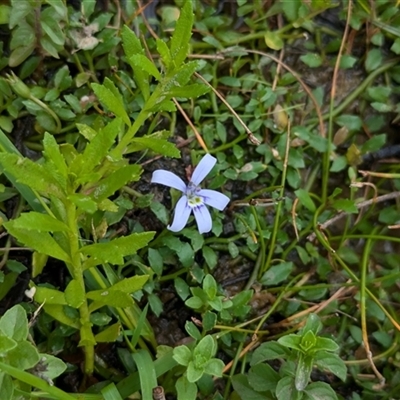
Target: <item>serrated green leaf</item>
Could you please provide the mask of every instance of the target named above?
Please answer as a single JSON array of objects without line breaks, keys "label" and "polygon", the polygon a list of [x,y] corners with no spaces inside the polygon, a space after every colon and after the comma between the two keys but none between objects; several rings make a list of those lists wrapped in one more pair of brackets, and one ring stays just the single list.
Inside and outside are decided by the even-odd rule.
[{"label": "serrated green leaf", "polygon": [[135,254],[137,250],[144,247],[151,241],[154,236],[155,232],[146,232],[144,233],[135,233],[128,236],[118,238],[106,243],[98,243],[82,247],[80,250],[84,255],[90,256],[100,263],[110,263],[119,265],[123,264],[125,256]]},{"label": "serrated green leaf", "polygon": [[179,67],[185,60],[189,51],[190,39],[192,34],[191,31],[193,25],[193,21],[194,17],[192,10],[192,1],[186,1],[181,11],[180,16],[176,24],[174,32],[171,41],[170,49],[171,57],[176,67]]},{"label": "serrated green leaf", "polygon": [[198,61],[191,61],[181,66],[179,69],[175,70],[173,76],[168,79],[164,85],[163,89],[164,93],[170,97],[173,97],[169,93],[170,90],[181,87],[184,87],[190,79],[198,67]]},{"label": "serrated green leaf", "polygon": [[34,162],[26,158],[23,158],[15,154],[1,153],[0,156],[0,161],[1,167],[9,173],[19,182],[46,195],[47,196],[51,194],[57,197],[64,197],[64,191],[60,184],[50,171],[44,166]]},{"label": "serrated green leaf", "polygon": [[74,160],[70,167],[71,171],[79,176],[82,170],[86,173],[89,173],[95,169],[107,155],[108,151],[113,144],[118,133],[120,133],[123,127],[123,122],[121,118],[116,118],[99,131],[98,133],[83,125],[79,127],[81,134],[92,136],[83,153],[78,155]]},{"label": "serrated green leaf", "polygon": [[33,230],[41,232],[65,232],[69,231],[68,226],[62,222],[46,214],[45,214],[32,211],[27,213],[23,213],[16,219],[12,220],[14,228],[22,230],[26,230],[30,231]]},{"label": "serrated green leaf", "polygon": [[[124,51],[127,57],[128,63],[132,56],[136,54],[140,54],[144,55],[144,50],[140,42],[140,41],[132,30],[126,26],[124,26],[122,32],[122,38]],[[149,75],[147,71],[143,71],[140,67],[130,64],[134,72],[135,81],[139,88],[145,100],[147,100],[150,96],[149,82],[148,79]]]},{"label": "serrated green leaf", "polygon": [[84,124],[77,123],[76,126],[78,129],[80,134],[86,139],[90,142],[98,133],[96,130],[89,126]]},{"label": "serrated green leaf", "polygon": [[67,166],[64,158],[60,151],[60,149],[54,137],[48,133],[46,131],[43,139],[44,151],[43,153],[46,160],[54,166],[55,171],[59,173],[64,179],[64,180],[59,183],[63,186],[65,186],[65,179],[67,176]]},{"label": "serrated green leaf", "polygon": [[127,165],[120,168],[112,173],[107,177],[99,182],[94,191],[92,195],[94,199],[98,202],[108,198],[121,188],[126,184],[133,181],[137,181],[140,177],[142,169],[139,165]]},{"label": "serrated green leaf", "polygon": [[55,258],[66,262],[70,262],[70,258],[68,254],[64,251],[50,234],[46,232],[41,232],[37,231],[35,232],[27,231],[24,229],[18,229],[15,225],[15,221],[9,221],[4,224],[8,232],[13,236],[19,241],[28,247],[29,247],[40,253],[48,255]]},{"label": "serrated green leaf", "polygon": [[196,98],[205,94],[209,92],[210,88],[202,84],[190,84],[192,85],[187,85],[183,87],[175,87],[171,89],[170,88],[169,95],[170,95],[174,97],[191,98]]},{"label": "serrated green leaf", "polygon": [[140,68],[144,71],[146,71],[151,75],[157,80],[160,81],[161,79],[161,74],[151,60],[150,60],[145,56],[141,54],[136,54],[130,57],[130,65]]},{"label": "serrated green leaf", "polygon": [[93,214],[97,211],[98,207],[97,203],[89,197],[83,194],[76,193],[69,196],[68,195],[68,199],[74,203],[77,208],[89,214]]},{"label": "serrated green leaf", "polygon": [[139,151],[147,148],[152,150],[159,154],[169,157],[180,158],[180,152],[174,143],[169,142],[163,139],[148,137],[141,137],[139,138],[133,138],[131,142],[132,143],[129,147],[128,152]]},{"label": "serrated green leaf", "polygon": [[124,25],[121,36],[122,36],[124,52],[128,60],[134,55],[137,54],[144,54],[144,49],[141,44],[140,41],[136,35],[128,26]]},{"label": "serrated green leaf", "polygon": [[171,54],[169,49],[165,41],[157,38],[156,40],[156,44],[157,50],[161,57],[161,60],[167,69],[171,62]]},{"label": "serrated green leaf", "polygon": [[131,126],[131,122],[129,117],[125,109],[122,97],[112,81],[105,77],[104,86],[96,83],[92,83],[92,88],[99,100],[112,112],[118,117],[120,117],[124,121],[126,125]]},{"label": "serrated green leaf", "polygon": [[28,328],[27,315],[25,309],[20,305],[16,305],[5,312],[5,314],[1,317],[0,322],[0,330],[4,335],[17,341],[27,340],[28,334]]}]

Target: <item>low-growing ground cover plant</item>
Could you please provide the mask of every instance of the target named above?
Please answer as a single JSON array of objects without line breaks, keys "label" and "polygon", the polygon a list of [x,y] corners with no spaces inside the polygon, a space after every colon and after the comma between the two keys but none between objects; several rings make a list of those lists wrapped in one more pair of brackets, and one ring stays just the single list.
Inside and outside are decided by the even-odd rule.
[{"label": "low-growing ground cover plant", "polygon": [[398,288],[400,258],[398,252],[400,146],[398,142],[400,10],[395,2],[274,0],[217,2],[200,0],[166,1],[12,0],[0,3],[0,237],[0,399],[85,399],[90,400],[151,399],[297,399],[400,399]]}]

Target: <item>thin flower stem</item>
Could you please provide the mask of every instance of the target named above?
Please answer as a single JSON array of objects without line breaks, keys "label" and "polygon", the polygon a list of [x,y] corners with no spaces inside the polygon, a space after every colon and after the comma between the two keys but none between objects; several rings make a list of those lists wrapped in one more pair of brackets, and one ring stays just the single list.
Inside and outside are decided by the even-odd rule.
[{"label": "thin flower stem", "polygon": [[[388,61],[384,64],[375,70],[371,72],[357,88],[344,99],[340,103],[333,111],[322,115],[322,120],[328,120],[332,115],[332,118],[337,116],[354,102],[356,98],[360,96],[365,90],[377,77],[396,65],[398,65],[400,58],[395,58]],[[309,119],[309,123],[314,124],[318,121],[316,118]]]},{"label": "thin flower stem", "polygon": [[209,150],[210,154],[213,154],[224,151],[232,147],[236,144],[242,141],[247,139],[247,135],[246,134],[242,134],[234,139],[234,140],[230,142]]},{"label": "thin flower stem", "polygon": [[[241,247],[239,247],[239,254],[240,254],[253,261],[256,261],[257,257],[254,253]],[[210,247],[216,250],[224,251],[228,252],[228,245],[222,244],[210,244]]]},{"label": "thin flower stem", "polygon": [[162,276],[157,280],[160,282],[166,281],[173,280],[181,275],[182,275],[189,272],[188,268],[183,268],[171,274]]},{"label": "thin flower stem", "polygon": [[[373,245],[373,242],[371,238],[368,238],[365,245],[362,260],[361,266],[360,289],[360,302],[361,324],[362,335],[364,347],[367,355],[367,359],[370,361],[370,365],[376,376],[379,380],[381,389],[385,383],[385,379],[376,367],[373,361],[368,339],[367,320],[366,310],[367,310],[366,300],[367,276],[369,261],[371,257],[371,253]],[[373,233],[377,231],[377,226],[373,231]]]},{"label": "thin flower stem", "polygon": [[328,191],[329,169],[330,160],[331,154],[333,131],[333,113],[336,90],[336,86],[341,58],[347,39],[349,30],[351,13],[352,6],[352,2],[353,1],[349,0],[347,14],[347,18],[344,32],[339,51],[337,57],[333,73],[332,82],[330,101],[329,115],[328,126],[328,143],[327,145],[328,147],[326,151],[323,155],[322,172],[322,203],[325,204],[327,199]]},{"label": "thin flower stem", "polygon": [[[323,207],[322,205],[314,215],[314,231],[319,241],[328,252],[347,273],[351,279],[359,284],[360,280],[354,272],[347,265],[337,253],[331,246],[320,230],[318,224],[318,216]],[[378,298],[367,288],[364,290],[383,312],[387,317],[395,328],[400,332],[400,325],[398,321],[392,316],[382,304]]]},{"label": "thin flower stem", "polygon": [[257,257],[255,265],[251,274],[244,288],[244,290],[247,290],[251,288],[255,281],[256,281],[258,276],[260,276],[259,272],[262,264],[262,261],[263,257],[262,252],[259,252]]},{"label": "thin flower stem", "polygon": [[[266,271],[267,271],[271,264],[272,259],[275,249],[275,245],[279,229],[280,221],[280,217],[282,209],[282,202],[278,202],[276,209],[276,214],[272,231],[271,238],[269,242],[269,249],[266,261],[258,276],[259,280]],[[290,144],[290,120],[288,120],[288,127],[286,145],[283,167],[281,183],[280,197],[284,197],[287,172],[288,163],[288,159]]]}]

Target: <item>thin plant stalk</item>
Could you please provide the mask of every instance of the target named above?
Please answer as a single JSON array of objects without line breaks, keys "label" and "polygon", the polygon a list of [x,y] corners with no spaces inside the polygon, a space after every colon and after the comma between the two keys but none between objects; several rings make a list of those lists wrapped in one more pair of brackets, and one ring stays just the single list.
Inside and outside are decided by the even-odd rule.
[{"label": "thin plant stalk", "polygon": [[326,151],[323,156],[322,179],[322,203],[325,204],[327,199],[328,193],[329,168],[331,151],[333,134],[333,115],[334,105],[336,90],[336,86],[338,75],[341,58],[348,37],[350,17],[351,17],[352,2],[353,1],[349,0],[347,14],[347,18],[344,32],[339,51],[337,57],[335,65],[333,74],[330,101],[329,115],[328,126],[328,147]]},{"label": "thin plant stalk", "polygon": [[[282,202],[278,202],[276,209],[276,214],[272,231],[271,238],[269,242],[269,249],[266,261],[264,265],[261,269],[258,278],[260,279],[262,275],[267,271],[271,264],[272,259],[275,249],[275,245],[279,229],[280,221],[280,217],[282,210]],[[290,120],[288,120],[288,127],[286,145],[282,174],[281,182],[280,197],[284,197],[287,172],[288,164],[288,160],[290,144]]]}]

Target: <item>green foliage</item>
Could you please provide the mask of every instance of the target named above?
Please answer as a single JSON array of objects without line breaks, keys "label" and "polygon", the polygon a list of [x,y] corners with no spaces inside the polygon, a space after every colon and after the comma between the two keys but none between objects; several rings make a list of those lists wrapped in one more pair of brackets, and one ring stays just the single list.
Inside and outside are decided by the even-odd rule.
[{"label": "green foliage", "polygon": [[66,37],[61,27],[67,20],[67,9],[64,3],[60,0],[50,1],[42,7],[42,2],[35,3],[28,0],[12,0],[9,18],[9,26],[12,31],[13,37],[11,43],[11,52],[9,60],[9,66],[14,67],[19,65],[31,56],[36,47],[40,47],[45,53],[55,58],[59,58],[59,53],[63,48]]},{"label": "green foliage", "polygon": [[[344,381],[347,375],[347,368],[343,361],[334,353],[339,347],[333,340],[325,337],[317,336],[321,329],[322,325],[316,314],[310,314],[305,325],[298,334],[290,334],[282,336],[278,341],[268,341],[255,350],[251,362],[251,368],[247,377],[243,375],[234,376],[233,385],[243,400],[248,397],[250,393],[255,396],[266,395],[270,398],[282,399],[305,399],[324,396],[334,399],[339,398],[330,386],[322,382],[310,383],[310,376],[315,364],[320,370],[327,370]],[[281,358],[284,362],[278,372],[265,362]]]},{"label": "green foliage", "polygon": [[[40,354],[37,348],[28,339],[28,322],[25,309],[20,305],[16,305],[7,311],[0,319],[0,386],[2,395],[4,399],[14,399],[13,394],[16,393],[19,386],[18,381],[28,384],[33,385],[39,380],[44,380],[49,383],[53,384],[52,380],[63,373],[67,367],[64,362],[53,356],[46,354]],[[15,368],[14,374],[7,373],[7,366]],[[19,372],[30,370],[30,372],[25,374]]]},{"label": "green foliage", "polygon": [[[395,230],[400,220],[397,198],[400,187],[396,133],[400,112],[398,98],[400,38],[398,5],[389,1],[351,3],[325,0],[259,2],[240,0],[222,8],[214,1],[179,1],[142,7],[135,1],[112,2],[45,0],[13,0],[0,5],[1,44],[0,49],[0,223],[2,243],[0,253],[0,299],[3,305],[22,298],[25,282],[29,287],[20,307],[11,309],[2,317],[13,322],[0,329],[0,393],[6,399],[41,397],[70,400],[74,397],[57,388],[57,378],[66,368],[53,354],[80,362],[67,365],[70,373],[83,378],[74,389],[103,399],[153,398],[152,389],[158,385],[171,397],[182,399],[313,399],[342,397],[367,400],[396,394],[398,375],[396,371],[396,305],[400,300],[396,284],[400,266]],[[171,221],[178,194],[149,185],[152,170],[169,169],[188,181],[194,164],[207,151],[218,159],[206,187],[230,194],[232,201],[225,213],[214,213],[211,234],[202,235],[191,225],[176,234],[164,229]],[[363,338],[368,337],[377,368],[387,381],[383,395],[375,390],[376,381],[354,379],[370,372],[366,359],[359,359]],[[321,306],[321,325],[313,318],[296,334],[292,328],[308,310],[310,303]],[[351,360],[347,384],[337,383],[347,377],[343,361],[336,353],[339,345],[341,357]],[[257,349],[246,347],[256,333],[261,344]],[[330,379],[312,382],[314,369]],[[108,351],[122,363],[108,365]],[[87,388],[95,366],[97,384]],[[25,309],[32,314],[37,308],[27,330]],[[319,332],[323,329],[338,338],[335,342]],[[339,288],[345,293],[324,303]],[[228,364],[222,377],[220,354]],[[343,49],[343,32],[350,32]],[[369,321],[361,331],[361,319]],[[182,335],[182,320],[188,336]],[[350,14],[349,28],[343,31]]]},{"label": "green foliage", "polygon": [[214,357],[217,347],[215,341],[211,335],[206,335],[191,349],[185,345],[179,346],[174,349],[173,356],[176,361],[181,365],[187,367],[185,375],[180,378],[176,385],[179,399],[195,399],[197,391],[195,384],[197,382],[205,375],[210,375],[218,377],[221,377],[224,364],[221,360]]}]

